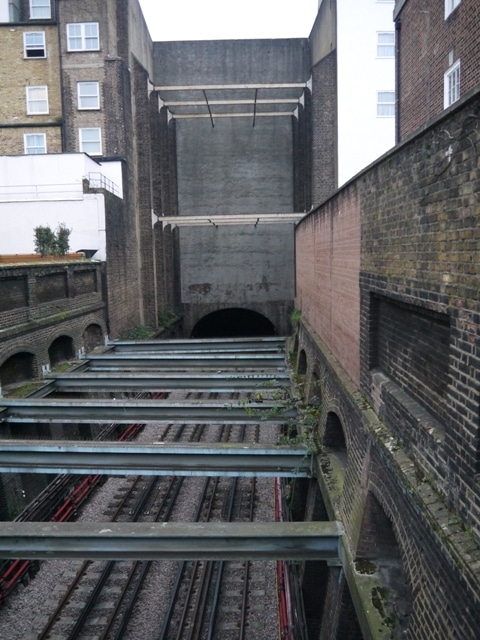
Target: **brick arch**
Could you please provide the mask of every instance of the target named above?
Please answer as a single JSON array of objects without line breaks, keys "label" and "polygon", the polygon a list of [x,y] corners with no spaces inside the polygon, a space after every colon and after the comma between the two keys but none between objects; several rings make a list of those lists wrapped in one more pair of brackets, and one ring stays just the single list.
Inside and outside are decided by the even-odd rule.
[{"label": "brick arch", "polygon": [[322,388],[321,375],[319,369],[317,365],[315,365],[310,378],[308,389],[308,400],[309,404],[314,404],[320,407],[322,404],[322,400],[323,392]]},{"label": "brick arch", "polygon": [[29,349],[17,349],[15,353],[11,353],[0,365],[0,386],[6,386],[17,383],[25,382],[36,378],[37,360],[36,354]]},{"label": "brick arch", "polygon": [[82,331],[83,345],[87,353],[91,351],[96,347],[104,345],[104,338],[106,334],[103,328],[100,323],[92,321],[88,323]]},{"label": "brick arch", "polygon": [[23,352],[27,352],[32,353],[37,361],[40,359],[40,353],[38,349],[32,344],[27,341],[24,341],[19,343],[17,342],[14,344],[6,347],[4,351],[3,348],[0,355],[0,367],[12,356],[18,353]]},{"label": "brick arch", "polygon": [[276,329],[273,322],[263,313],[252,309],[241,307],[228,307],[214,310],[200,318],[195,324],[191,333],[191,338],[202,337],[222,337],[251,336],[271,336],[276,335]]},{"label": "brick arch", "polygon": [[395,619],[395,637],[403,637],[409,626],[412,609],[412,582],[409,574],[408,563],[403,560],[407,557],[407,553],[402,544],[402,537],[396,529],[395,519],[398,515],[398,506],[392,505],[384,490],[380,491],[375,486],[371,485],[367,494],[363,514],[355,558],[355,564],[357,572],[372,575],[377,586],[372,591],[372,598],[378,610],[383,610],[384,617]]},{"label": "brick arch", "polygon": [[75,351],[75,341],[73,337],[66,332],[60,332],[60,334],[50,342],[48,349],[49,360],[51,368],[63,362],[74,359],[76,354]]}]

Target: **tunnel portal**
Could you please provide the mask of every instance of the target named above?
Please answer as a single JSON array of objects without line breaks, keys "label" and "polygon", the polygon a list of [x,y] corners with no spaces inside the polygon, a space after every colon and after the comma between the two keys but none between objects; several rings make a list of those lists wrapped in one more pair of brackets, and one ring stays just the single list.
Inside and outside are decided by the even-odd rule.
[{"label": "tunnel portal", "polygon": [[251,337],[255,336],[264,337],[276,335],[275,328],[272,322],[260,313],[246,309],[238,308],[232,308],[215,311],[205,316],[195,325],[192,331],[191,338],[209,338],[232,337]]}]

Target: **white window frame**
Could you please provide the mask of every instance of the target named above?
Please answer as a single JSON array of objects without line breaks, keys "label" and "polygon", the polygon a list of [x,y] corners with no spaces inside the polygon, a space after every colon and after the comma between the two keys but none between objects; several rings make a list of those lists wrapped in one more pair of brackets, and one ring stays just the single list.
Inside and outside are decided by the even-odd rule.
[{"label": "white window frame", "polygon": [[30,12],[30,19],[48,20],[52,18],[51,7],[51,0],[29,0]]},{"label": "white window frame", "polygon": [[[79,128],[79,148],[80,152],[86,153],[89,155],[102,155],[102,133],[100,127],[88,127],[84,128]],[[97,138],[92,140],[85,140],[84,137],[87,132],[92,132],[94,131],[98,132]],[[98,148],[95,150],[89,149],[89,145],[93,145],[94,144],[98,144]]]},{"label": "white window frame", "polygon": [[[66,25],[67,33],[67,51],[71,52],[90,51],[96,51],[100,50],[99,29],[99,22],[88,22],[86,23],[70,23]],[[89,32],[88,26],[96,26],[96,34],[92,36]],[[77,41],[79,41],[79,46],[77,46]],[[73,33],[75,31],[78,33]]]},{"label": "white window frame", "polygon": [[[395,117],[395,91],[389,90],[383,90],[381,91],[377,91],[377,116],[382,118],[387,117]],[[391,100],[381,100],[381,95],[391,94],[394,98]],[[391,113],[380,113],[382,107],[391,107]]]},{"label": "white window frame", "polygon": [[[48,92],[48,86],[44,85],[45,86],[26,86],[26,95],[27,115],[43,115],[49,113]],[[44,90],[44,97],[41,98],[35,97],[32,94],[40,90]],[[45,103],[45,107],[39,109],[34,107],[38,103]]]},{"label": "white window frame", "polygon": [[444,109],[450,106],[460,99],[460,94],[461,70],[460,59],[456,60],[444,74]]},{"label": "white window frame", "polygon": [[445,0],[445,19],[449,18],[448,17],[456,8],[461,2],[461,0]]},{"label": "white window frame", "polygon": [[[83,81],[81,82],[77,82],[77,105],[79,110],[100,110],[100,104],[99,81]],[[95,88],[95,92],[88,92],[89,85]],[[95,103],[92,105],[87,105],[88,102],[92,102],[95,98]]]},{"label": "white window frame", "polygon": [[[395,58],[395,31],[383,31],[381,32],[377,32],[377,58]],[[382,36],[392,36],[392,42],[381,42]],[[389,53],[382,53],[382,49],[388,49],[392,51]]]},{"label": "white window frame", "polygon": [[[27,31],[23,33],[24,47],[24,59],[42,59],[46,58],[46,40],[44,31]],[[29,44],[28,42],[29,36],[37,36],[37,40],[41,40],[41,43],[35,42]],[[42,55],[29,55],[28,52],[43,52]],[[42,38],[38,38],[39,35]]]},{"label": "white window frame", "polygon": [[[46,133],[37,133],[33,134],[24,134],[24,153],[29,155],[32,154],[42,154],[47,153],[47,148]],[[40,144],[34,143],[28,140],[33,138],[40,138],[44,141]]]}]

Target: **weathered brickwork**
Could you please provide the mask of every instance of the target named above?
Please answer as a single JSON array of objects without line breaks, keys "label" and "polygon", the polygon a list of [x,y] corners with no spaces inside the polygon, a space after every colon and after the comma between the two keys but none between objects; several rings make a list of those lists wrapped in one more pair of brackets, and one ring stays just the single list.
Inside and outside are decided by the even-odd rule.
[{"label": "weathered brickwork", "polygon": [[311,207],[312,177],[311,169],[312,163],[312,134],[311,119],[312,99],[311,92],[307,89],[304,96],[304,105],[298,107],[298,112],[297,117],[292,117],[294,173],[294,212],[304,212],[309,211]]},{"label": "weathered brickwork", "polygon": [[[40,263],[30,266],[3,266],[0,270],[0,291],[3,286],[12,288],[12,294],[9,298],[9,308],[0,312],[0,373],[3,366],[11,357],[24,352],[33,355],[34,365],[33,376],[40,376],[43,365],[50,365],[49,349],[55,339],[61,336],[69,336],[73,342],[74,353],[92,345],[92,333],[97,335],[98,329],[91,329],[92,325],[99,328],[103,336],[106,335],[106,324],[105,303],[102,297],[102,266],[85,263],[72,263],[65,264]],[[0,376],[1,384],[6,385],[9,381]],[[11,287],[12,282],[17,284]]]},{"label": "weathered brickwork", "polygon": [[398,91],[400,97],[399,118],[400,139],[404,139],[443,111],[444,107],[444,74],[453,63],[460,59],[460,96],[466,95],[480,84],[480,5],[477,0],[462,0],[455,10],[445,20],[445,3],[437,0],[425,0],[420,9],[416,0],[407,0],[397,17],[402,27],[397,32],[399,54],[398,65],[399,70]]},{"label": "weathered brickwork", "polygon": [[29,127],[18,127],[2,128],[0,125],[0,149],[7,155],[20,155],[25,153],[25,143],[24,134],[45,134],[47,153],[62,153],[62,124],[55,124],[51,126],[46,126],[42,125]]},{"label": "weathered brickwork", "polygon": [[157,326],[158,311],[155,293],[155,272],[152,221],[152,198],[150,174],[151,162],[150,142],[152,135],[150,128],[150,106],[148,96],[148,84],[149,80],[147,71],[139,64],[137,60],[133,59],[133,94],[135,98],[135,120],[134,124],[135,132],[135,158],[134,165],[137,176],[136,182],[137,194],[136,202],[139,220],[139,239],[141,267],[142,298],[143,320],[146,325],[153,327]]},{"label": "weathered brickwork", "polygon": [[335,197],[327,201],[319,210],[307,216],[298,228],[296,236],[297,302],[301,308],[302,314],[328,344],[351,377],[359,382],[360,368],[358,355],[360,311],[358,291],[358,273],[360,262],[360,184],[355,184],[343,191],[341,200]]},{"label": "weathered brickwork", "polygon": [[315,65],[312,70],[312,197],[312,206],[318,206],[335,190],[337,174],[336,158],[332,160],[332,150],[336,136],[336,115],[337,111],[336,96],[336,53],[332,52]]},{"label": "weathered brickwork", "polygon": [[[9,75],[8,83],[2,83],[0,90],[0,124],[37,124],[45,122],[53,122],[61,116],[60,69],[59,60],[57,26],[36,23],[35,25],[16,25],[12,27],[4,25],[0,28],[0,37],[2,41],[2,46],[0,52],[0,63],[3,69],[15,68],[17,72]],[[49,114],[27,115],[26,86],[47,86]],[[45,32],[45,39],[47,56],[43,58],[24,58],[24,32],[41,31]]]},{"label": "weathered brickwork", "polygon": [[[479,421],[479,359],[480,313],[477,271],[478,257],[479,181],[478,160],[480,96],[465,100],[413,140],[390,153],[301,222],[297,228],[297,304],[303,312],[297,353],[302,352],[306,395],[315,383],[323,402],[317,439],[326,446],[333,414],[344,435],[346,456],[328,446],[318,458],[319,478],[330,519],[342,519],[346,529],[346,578],[362,630],[384,624],[384,637],[397,637],[402,630],[414,640],[448,637],[475,640],[480,629],[480,493],[478,485]],[[357,264],[350,263],[350,288],[340,276],[343,263],[332,260],[333,245],[343,240],[338,226],[343,214],[350,223],[352,246],[357,246]],[[375,499],[394,535],[390,569],[380,569],[385,558],[367,558],[365,549],[382,547],[377,520],[367,508]],[[352,305],[358,310],[358,323],[349,322],[352,333],[340,345],[332,330],[338,315],[351,313]],[[331,618],[324,618],[321,638],[342,627],[341,615],[333,606]],[[374,573],[364,572],[360,557],[373,561]],[[396,632],[388,628],[389,615],[397,620]],[[345,291],[350,293],[341,310],[336,308]],[[384,599],[385,577],[388,576],[390,596]],[[394,580],[399,571],[406,578]]]}]

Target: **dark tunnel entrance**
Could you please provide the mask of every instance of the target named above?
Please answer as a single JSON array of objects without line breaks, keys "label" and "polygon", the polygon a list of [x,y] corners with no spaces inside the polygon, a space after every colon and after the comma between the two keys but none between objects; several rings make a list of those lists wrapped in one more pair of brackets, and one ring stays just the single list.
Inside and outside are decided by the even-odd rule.
[{"label": "dark tunnel entrance", "polygon": [[216,311],[211,313],[202,318],[195,326],[192,331],[191,338],[251,337],[258,336],[264,337],[276,335],[274,325],[264,316],[257,312],[240,308],[233,308]]}]

